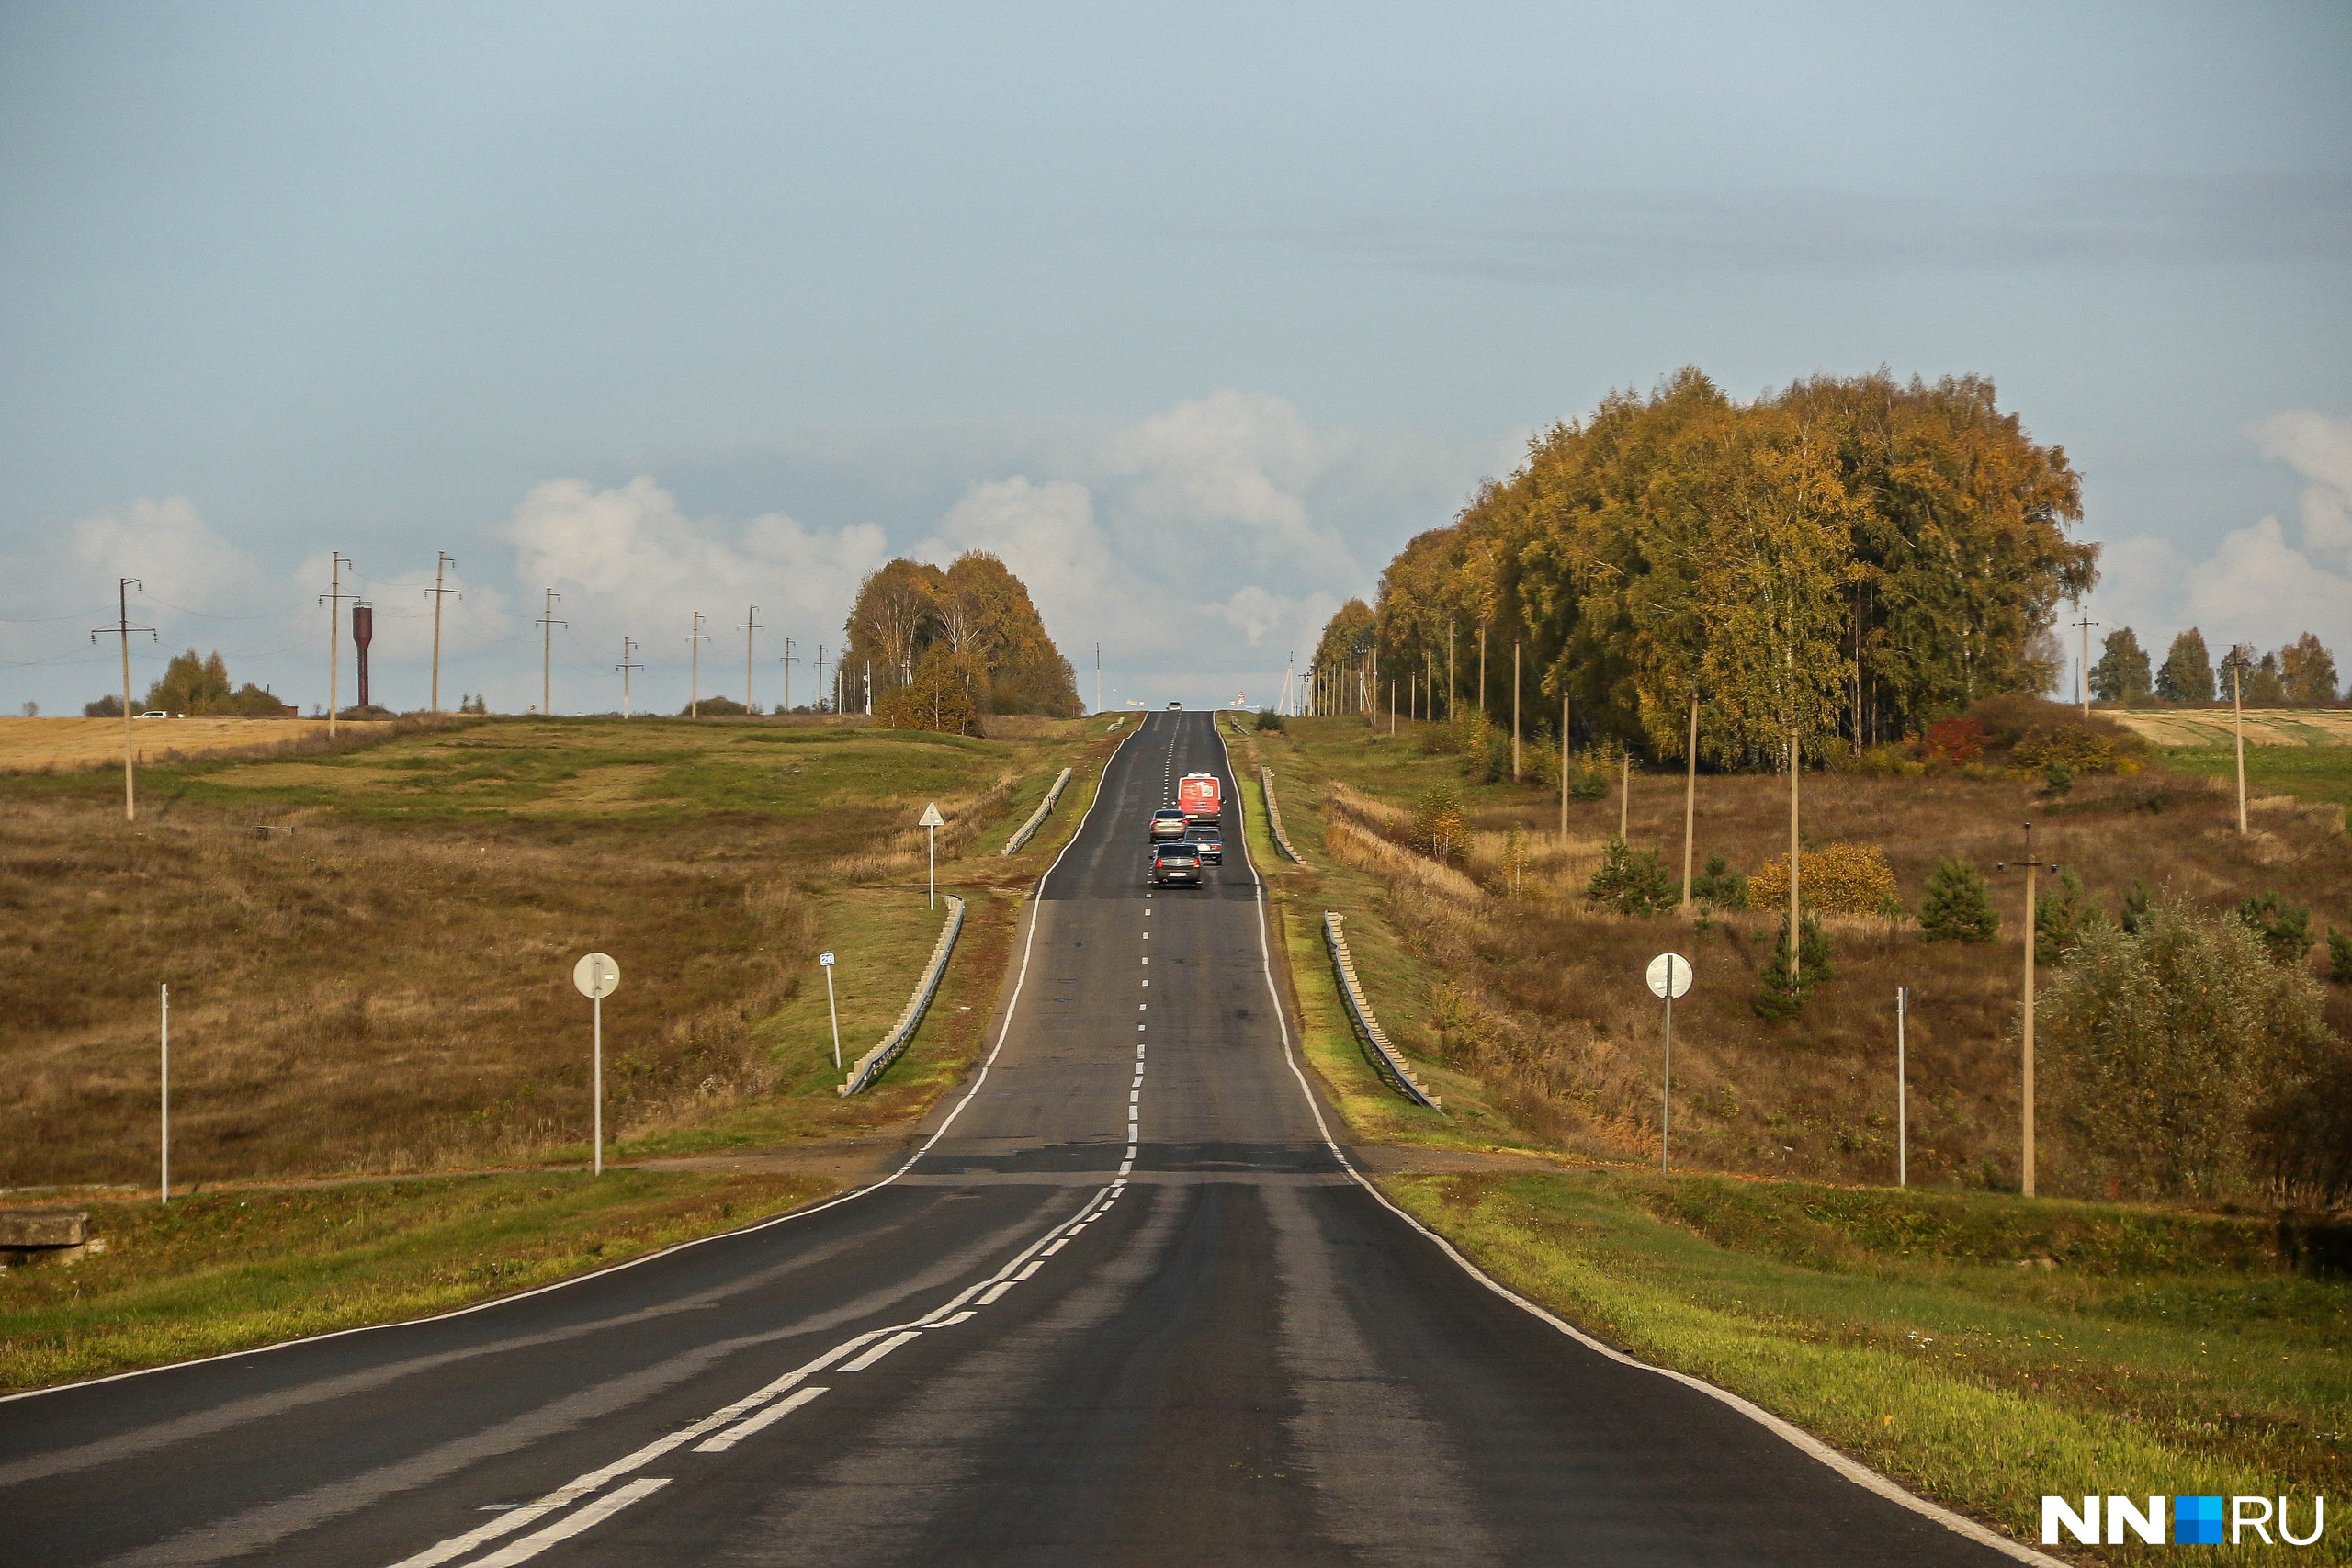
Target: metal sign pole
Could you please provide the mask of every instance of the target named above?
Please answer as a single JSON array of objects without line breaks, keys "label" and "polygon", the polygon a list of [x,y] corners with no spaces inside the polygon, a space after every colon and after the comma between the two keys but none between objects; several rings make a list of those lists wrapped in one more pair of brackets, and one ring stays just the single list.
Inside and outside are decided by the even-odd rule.
[{"label": "metal sign pole", "polygon": [[603,1167],[602,1111],[602,1048],[601,1001],[617,989],[619,976],[618,966],[610,957],[598,952],[582,956],[576,964],[572,975],[576,989],[594,1001],[594,1042],[592,1064],[593,1124],[593,1169],[600,1177]]},{"label": "metal sign pole", "polygon": [[1668,994],[1665,999],[1664,1059],[1664,1074],[1662,1090],[1662,1127],[1661,1157],[1662,1174],[1670,1175],[1670,1111],[1671,1049],[1674,963],[1670,954],[1668,961]]},{"label": "metal sign pole", "polygon": [[928,804],[918,824],[929,829],[929,880],[930,895],[929,908],[936,910],[936,829],[945,822],[934,802]]},{"label": "metal sign pole", "polygon": [[166,983],[161,987],[161,1078],[160,1082],[161,1135],[160,1201],[168,1204],[169,1186],[169,1010],[168,987]]},{"label": "metal sign pole", "polygon": [[1898,987],[1898,1188],[1907,1188],[1907,1116],[1905,1070],[1906,988]]}]

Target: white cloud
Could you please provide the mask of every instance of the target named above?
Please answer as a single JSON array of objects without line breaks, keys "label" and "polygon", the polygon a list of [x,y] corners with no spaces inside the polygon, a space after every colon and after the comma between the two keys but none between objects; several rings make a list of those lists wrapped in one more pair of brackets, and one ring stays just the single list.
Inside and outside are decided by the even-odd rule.
[{"label": "white cloud", "polygon": [[2273,416],[2252,433],[2264,456],[2288,463],[2306,479],[2296,539],[2275,515],[2227,533],[2208,558],[2190,561],[2166,541],[2145,536],[2109,542],[2103,554],[2098,616],[2109,627],[2134,625],[2153,657],[2160,659],[2173,634],[2195,624],[2215,654],[2240,640],[2270,650],[2309,629],[2342,657],[2352,648],[2352,421],[2300,409]]},{"label": "white cloud", "polygon": [[768,513],[736,528],[686,518],[672,495],[647,476],[602,491],[579,479],[553,479],[533,487],[497,535],[514,550],[514,571],[527,607],[537,607],[539,589],[551,586],[562,597],[556,609],[578,642],[599,648],[625,634],[660,644],[662,653],[685,636],[698,609],[720,627],[733,625],[753,603],[761,606],[761,622],[776,636],[794,635],[813,641],[836,632],[863,576],[888,558],[887,540],[877,525],[852,525],[831,534],[815,532],[783,513]]},{"label": "white cloud", "polygon": [[1307,491],[1351,445],[1343,436],[1313,430],[1291,403],[1269,395],[1221,391],[1203,400],[1184,402],[1114,435],[1104,445],[1103,461],[1111,472],[1129,479],[1121,495],[1121,511],[1131,517],[1138,535],[1171,526],[1216,539],[1223,551],[1243,550],[1253,563],[1284,558],[1325,570],[1346,570],[1352,558],[1339,535],[1317,526],[1309,513]]},{"label": "white cloud", "polygon": [[1095,518],[1091,494],[1085,485],[1066,479],[1034,483],[1023,475],[973,485],[941,520],[933,536],[909,553],[943,567],[966,551],[981,550],[997,556],[1026,585],[1049,634],[1075,662],[1078,649],[1123,622],[1136,608],[1141,583],[1120,562]]},{"label": "white cloud", "polygon": [[17,595],[35,583],[43,595],[61,595],[74,603],[98,592],[112,598],[119,577],[138,577],[155,599],[194,610],[228,614],[252,613],[254,595],[263,588],[261,572],[253,559],[212,530],[188,498],[176,495],[161,500],[141,497],[125,509],[97,513],[76,522],[67,530],[61,547],[11,564],[11,589]]},{"label": "white cloud", "polygon": [[1212,612],[1246,636],[1252,647],[1262,644],[1268,634],[1279,630],[1289,632],[1292,643],[1310,643],[1341,603],[1332,594],[1320,592],[1295,598],[1275,594],[1253,583],[1236,591],[1225,604],[1210,606]]}]

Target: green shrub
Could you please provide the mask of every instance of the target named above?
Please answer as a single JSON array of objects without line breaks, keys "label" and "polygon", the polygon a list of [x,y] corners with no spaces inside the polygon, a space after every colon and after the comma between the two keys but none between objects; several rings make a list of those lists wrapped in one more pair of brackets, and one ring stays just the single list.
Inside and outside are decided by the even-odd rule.
[{"label": "green shrub", "polygon": [[1285,730],[1285,722],[1283,716],[1270,707],[1260,710],[1256,715],[1253,727],[1256,731],[1279,734]]},{"label": "green shrub", "polygon": [[2332,926],[2328,929],[2327,942],[2330,957],[2329,976],[2338,984],[2352,985],[2352,932],[2340,931]]},{"label": "green shrub", "polygon": [[2142,1199],[2216,1196],[2248,1191],[2256,1181],[2306,1167],[2318,1153],[2302,1143],[2315,1111],[2305,1103],[2317,1086],[2338,1076],[2344,1049],[2324,1023],[2322,989],[2308,975],[2265,962],[2261,938],[2243,918],[2208,915],[2184,901],[2165,897],[2147,910],[2136,933],[2104,926],[2086,933],[2072,961],[2041,999],[2055,1075],[2054,1108],[2083,1168],[2075,1186]]},{"label": "green shrub", "polygon": [[2055,891],[2036,897],[2036,957],[2042,964],[2063,963],[2072,953],[2088,930],[2108,920],[2104,907],[2086,897],[2084,885],[2072,870],[2060,872]]},{"label": "green shrub", "polygon": [[1436,784],[1421,791],[1415,803],[1411,840],[1413,848],[1442,863],[1450,863],[1468,848],[1471,830],[1458,794],[1451,785]]},{"label": "green shrub", "polygon": [[2285,967],[2301,967],[2315,942],[2310,929],[2310,913],[2307,908],[2286,906],[2275,892],[2266,892],[2243,902],[2236,916],[2258,938],[2271,962]]},{"label": "green shrub", "polygon": [[1751,1005],[1758,1015],[1769,1021],[1782,1021],[1796,1015],[1807,1003],[1812,987],[1832,978],[1831,944],[1813,916],[1807,914],[1801,919],[1796,974],[1792,980],[1789,971],[1789,930],[1785,914],[1781,921],[1771,961],[1759,977],[1759,987]]},{"label": "green shrub", "polygon": [[2125,933],[2136,935],[2141,933],[2150,917],[2151,897],[2143,881],[2136,879],[2122,899],[2120,919],[2120,927]]},{"label": "green shrub", "polygon": [[2075,773],[2063,761],[2051,761],[2044,773],[2044,791],[2052,796],[2063,796],[2071,792],[2075,783]]},{"label": "green shrub", "polygon": [[1749,903],[1747,879],[1729,870],[1724,856],[1712,853],[1707,861],[1703,874],[1693,878],[1692,897],[1695,901],[1724,908],[1747,908]]},{"label": "green shrub", "polygon": [[2000,919],[1991,908],[1984,881],[1969,861],[1962,858],[1943,860],[1928,882],[1917,917],[1926,940],[1983,943],[1996,940]]},{"label": "green shrub", "polygon": [[1623,839],[1612,835],[1604,852],[1603,863],[1589,882],[1586,896],[1591,903],[1623,914],[1646,916],[1666,912],[1676,906],[1679,893],[1654,847],[1636,855]]}]

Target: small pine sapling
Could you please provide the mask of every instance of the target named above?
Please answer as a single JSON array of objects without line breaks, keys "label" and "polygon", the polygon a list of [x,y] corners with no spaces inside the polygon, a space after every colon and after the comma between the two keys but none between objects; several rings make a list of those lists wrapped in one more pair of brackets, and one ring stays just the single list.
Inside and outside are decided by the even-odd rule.
[{"label": "small pine sapling", "polygon": [[1943,860],[1928,880],[1917,917],[1926,940],[1980,943],[1992,942],[1998,932],[1999,918],[1991,907],[1984,880],[1969,861],[1960,858]]}]

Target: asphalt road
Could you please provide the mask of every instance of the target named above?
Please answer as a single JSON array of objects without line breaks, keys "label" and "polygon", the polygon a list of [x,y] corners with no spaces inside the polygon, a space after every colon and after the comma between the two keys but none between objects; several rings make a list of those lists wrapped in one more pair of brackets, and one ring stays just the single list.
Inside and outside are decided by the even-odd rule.
[{"label": "asphalt road", "polygon": [[278,1562],[383,1565],[864,1563],[1993,1563],[2000,1554],[1847,1477],[1722,1399],[1586,1345],[1487,1286],[1355,1180],[1326,1136],[1270,983],[1257,879],[1230,818],[1227,864],[1200,891],[1146,887],[1147,819],[1184,772],[1231,773],[1208,715],[1154,714],[1119,751],[1082,829],[1043,886],[986,1072],[940,1109],[938,1139],[899,1179],[826,1207],[484,1309],[0,1403],[0,1562],[42,1565]]}]

